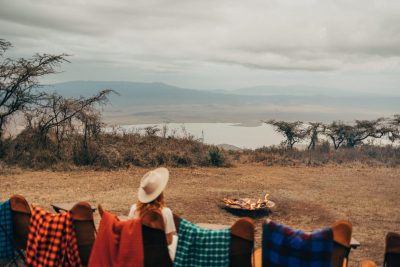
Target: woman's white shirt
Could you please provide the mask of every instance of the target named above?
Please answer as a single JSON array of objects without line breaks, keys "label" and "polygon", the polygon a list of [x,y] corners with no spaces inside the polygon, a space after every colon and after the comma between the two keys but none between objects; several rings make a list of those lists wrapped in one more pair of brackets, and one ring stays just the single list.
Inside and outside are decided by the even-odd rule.
[{"label": "woman's white shirt", "polygon": [[[168,207],[164,207],[161,212],[163,217],[165,228],[165,233],[167,234],[172,233],[176,233],[176,229],[173,217],[173,215],[172,211]],[[133,204],[131,207],[128,217],[129,218],[134,218],[138,217],[138,214],[136,212],[136,204]]]}]

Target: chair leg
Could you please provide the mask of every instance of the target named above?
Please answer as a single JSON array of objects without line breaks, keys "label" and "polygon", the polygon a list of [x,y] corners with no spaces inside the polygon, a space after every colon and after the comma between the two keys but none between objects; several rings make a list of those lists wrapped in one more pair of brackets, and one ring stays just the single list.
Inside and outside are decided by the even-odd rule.
[{"label": "chair leg", "polygon": [[17,259],[14,257],[11,261],[6,264],[5,267],[14,266],[18,267],[19,266],[18,263]]},{"label": "chair leg", "polygon": [[26,266],[25,256],[22,250],[21,250],[17,248],[16,249],[14,257],[4,266],[13,266],[13,265],[17,267],[20,266]]}]

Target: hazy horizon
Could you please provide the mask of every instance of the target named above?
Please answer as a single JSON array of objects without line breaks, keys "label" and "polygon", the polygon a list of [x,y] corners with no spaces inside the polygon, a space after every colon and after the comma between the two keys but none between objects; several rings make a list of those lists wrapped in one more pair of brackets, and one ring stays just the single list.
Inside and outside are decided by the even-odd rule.
[{"label": "hazy horizon", "polygon": [[113,89],[119,94],[110,94],[110,104],[105,106],[103,114],[106,122],[114,124],[160,123],[167,122],[185,123],[196,122],[256,123],[270,119],[316,121],[322,121],[366,119],[375,119],[379,117],[386,117],[400,113],[400,96],[384,95],[359,95],[341,90],[333,90],[320,94],[318,88],[290,88],[285,95],[279,87],[246,88],[242,90],[226,91],[190,90],[185,88],[172,86],[164,83],[153,83],[77,81],[57,84],[45,89],[69,97],[90,96],[102,89],[107,88]]},{"label": "hazy horizon", "polygon": [[[102,79],[96,80],[90,79],[86,80],[82,79],[81,80],[71,80],[59,81],[43,83],[44,86],[55,86],[59,84],[78,82],[90,82],[111,83],[115,82],[130,83],[158,84],[160,84],[184,89],[195,90],[200,90],[216,92],[223,92],[225,91],[229,93],[236,91],[259,88],[262,89],[276,88],[289,89],[289,93],[290,92],[297,88],[300,93],[304,92],[304,90],[316,90],[319,88],[324,89],[318,93],[324,96],[328,91],[324,90],[330,90],[331,94],[333,94],[332,90],[336,90],[340,93],[346,92],[347,88],[332,87],[320,86],[316,86],[298,83],[299,84],[272,84],[268,83],[262,84],[255,84],[243,87],[227,87],[223,89],[219,88],[181,86],[177,84],[154,80],[154,81],[123,80],[112,80]],[[391,91],[390,90],[376,91],[352,90],[348,93],[355,95],[373,95],[396,96],[400,96],[400,89]],[[282,94],[287,95],[287,91],[281,91]],[[241,91],[244,93],[246,91]]]}]

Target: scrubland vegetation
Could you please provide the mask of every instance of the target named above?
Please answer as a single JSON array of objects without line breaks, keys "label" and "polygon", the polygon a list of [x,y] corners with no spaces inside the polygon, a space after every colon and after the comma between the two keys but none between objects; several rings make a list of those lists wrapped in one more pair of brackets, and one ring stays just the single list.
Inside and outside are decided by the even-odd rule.
[{"label": "scrubland vegetation", "polygon": [[[268,165],[293,165],[304,164],[313,166],[330,163],[338,164],[356,162],[393,166],[400,164],[400,152],[398,144],[400,137],[400,115],[372,120],[362,120],[349,124],[339,121],[328,124],[317,122],[304,123],[299,121],[289,122],[272,120],[267,122],[286,138],[279,147],[266,147],[250,151],[226,151],[215,146],[208,145],[186,133],[182,137],[169,132],[167,127],[160,129],[148,126],[144,133],[109,130],[101,119],[101,106],[107,104],[109,95],[117,93],[111,89],[105,89],[90,97],[66,97],[44,90],[39,80],[44,76],[56,73],[57,66],[67,61],[67,55],[36,55],[28,59],[12,59],[4,57],[11,44],[0,39],[0,163],[35,169],[52,168],[70,169],[79,166],[89,166],[102,169],[125,168],[132,166],[152,167],[162,165],[178,167],[191,166],[209,166],[228,167],[238,163],[258,162]],[[24,125],[24,129],[16,135],[7,135],[9,124],[12,118],[18,118]],[[390,140],[393,144],[384,146],[375,146],[367,143],[380,138]],[[306,150],[295,149],[295,143],[308,142]]]}]

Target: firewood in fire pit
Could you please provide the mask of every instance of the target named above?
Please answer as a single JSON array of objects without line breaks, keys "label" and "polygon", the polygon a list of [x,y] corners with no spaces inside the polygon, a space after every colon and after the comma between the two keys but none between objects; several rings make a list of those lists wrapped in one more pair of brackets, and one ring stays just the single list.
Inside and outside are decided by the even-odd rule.
[{"label": "firewood in fire pit", "polygon": [[267,209],[271,208],[276,205],[271,201],[268,200],[269,194],[265,194],[263,201],[259,198],[258,200],[254,200],[249,198],[235,198],[231,199],[227,198],[224,198],[223,201],[226,207],[238,209],[249,210],[254,210]]}]

